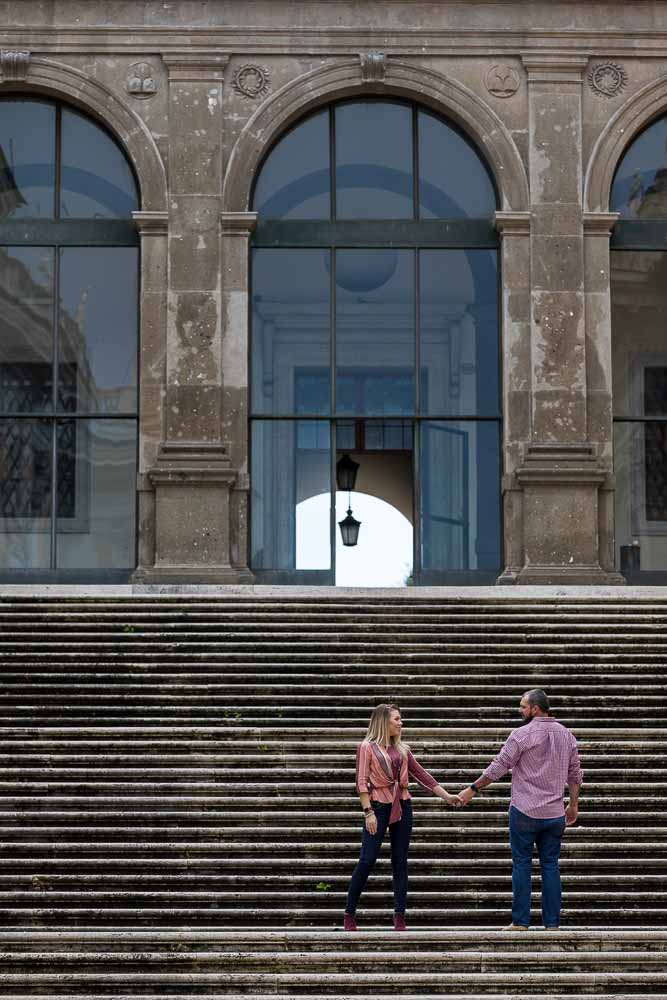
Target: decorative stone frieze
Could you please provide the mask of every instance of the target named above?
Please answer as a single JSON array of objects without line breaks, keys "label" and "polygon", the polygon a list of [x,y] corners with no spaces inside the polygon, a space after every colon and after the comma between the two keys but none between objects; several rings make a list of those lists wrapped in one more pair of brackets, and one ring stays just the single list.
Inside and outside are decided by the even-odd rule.
[{"label": "decorative stone frieze", "polygon": [[494,96],[500,98],[510,98],[519,90],[521,79],[517,71],[512,67],[506,64],[494,64],[487,72],[484,79],[485,85],[488,91]]},{"label": "decorative stone frieze", "polygon": [[255,100],[268,93],[270,86],[270,76],[268,68],[255,64],[246,64],[237,69],[233,77],[233,87],[238,94],[246,98]]},{"label": "decorative stone frieze", "polygon": [[132,65],[127,76],[126,87],[127,93],[137,99],[147,99],[152,97],[158,92],[157,75],[153,66],[147,62],[140,62]]},{"label": "decorative stone frieze", "polygon": [[587,77],[590,88],[598,97],[611,98],[616,96],[623,90],[627,83],[628,77],[627,73],[623,66],[614,62],[607,61],[593,64],[588,70]]},{"label": "decorative stone frieze", "polygon": [[28,75],[30,63],[31,53],[26,50],[0,50],[0,69],[3,81],[21,81],[26,79]]},{"label": "decorative stone frieze", "polygon": [[384,83],[387,70],[387,58],[385,52],[375,51],[360,53],[360,61],[362,82],[367,83]]}]

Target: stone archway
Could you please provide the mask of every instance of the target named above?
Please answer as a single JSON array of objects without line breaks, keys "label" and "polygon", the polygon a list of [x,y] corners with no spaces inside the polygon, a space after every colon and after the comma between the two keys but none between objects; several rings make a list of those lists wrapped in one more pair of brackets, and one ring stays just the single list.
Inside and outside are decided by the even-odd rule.
[{"label": "stone archway", "polygon": [[360,60],[348,60],[316,69],[287,84],[262,105],[246,124],[232,151],[223,188],[224,213],[248,212],[253,181],[260,163],[279,135],[292,123],[318,106],[343,97],[377,94],[411,98],[460,126],[486,159],[496,181],[503,211],[528,211],[529,191],[525,169],[517,148],[501,119],[475,94],[459,82],[438,72],[388,58],[383,82],[363,80]]}]

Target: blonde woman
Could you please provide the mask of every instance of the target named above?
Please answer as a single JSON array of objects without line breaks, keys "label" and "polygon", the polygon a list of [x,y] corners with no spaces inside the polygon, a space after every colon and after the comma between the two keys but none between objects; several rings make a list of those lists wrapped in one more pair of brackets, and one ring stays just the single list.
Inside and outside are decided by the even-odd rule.
[{"label": "blonde woman", "polygon": [[372,712],[366,737],[357,750],[356,783],[364,815],[364,824],[360,857],[350,881],[344,918],[344,930],[357,930],[355,915],[359,899],[377,859],[387,826],[390,832],[392,872],[394,899],[394,929],[406,930],[405,916],[407,893],[407,859],[412,828],[412,808],[408,784],[409,776],[451,806],[462,806],[459,796],[450,794],[416,761],[409,748],[401,739],[402,725],[400,710],[394,704],[380,704]]}]

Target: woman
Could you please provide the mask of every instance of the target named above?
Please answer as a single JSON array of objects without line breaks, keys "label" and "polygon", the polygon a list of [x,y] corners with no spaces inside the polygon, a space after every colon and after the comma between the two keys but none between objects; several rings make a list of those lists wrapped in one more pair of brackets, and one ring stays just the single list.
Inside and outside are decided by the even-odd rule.
[{"label": "woman", "polygon": [[407,890],[407,858],[412,828],[412,809],[408,783],[409,776],[453,807],[462,805],[459,795],[451,795],[429,774],[421,767],[401,738],[402,724],[400,710],[394,704],[380,704],[372,712],[366,737],[357,750],[356,783],[364,815],[364,825],[360,858],[351,877],[344,919],[344,930],[357,930],[355,915],[359,899],[377,859],[386,829],[390,830],[392,873],[394,897],[394,929],[406,930],[405,917]]}]

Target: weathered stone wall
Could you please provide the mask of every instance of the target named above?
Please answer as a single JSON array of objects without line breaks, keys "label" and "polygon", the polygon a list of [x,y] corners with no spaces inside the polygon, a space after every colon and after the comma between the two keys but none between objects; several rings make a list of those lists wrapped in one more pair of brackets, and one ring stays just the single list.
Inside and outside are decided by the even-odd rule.
[{"label": "weathered stone wall", "polygon": [[311,108],[344,95],[398,94],[422,101],[464,128],[489,161],[502,196],[497,222],[502,244],[505,557],[504,582],[621,582],[613,570],[613,509],[611,339],[608,194],[615,163],[634,134],[667,105],[667,2],[411,2],[407,0],[334,0],[284,3],[247,0],[126,0],[122,3],[68,0],[0,0],[1,90],[43,92],[73,102],[108,125],[117,134],[137,172],[143,202],[136,218],[142,245],[138,580],[251,580],[247,567],[248,243],[256,220],[248,205],[253,176],[265,151],[285,127]]}]

